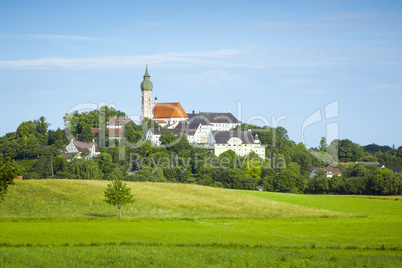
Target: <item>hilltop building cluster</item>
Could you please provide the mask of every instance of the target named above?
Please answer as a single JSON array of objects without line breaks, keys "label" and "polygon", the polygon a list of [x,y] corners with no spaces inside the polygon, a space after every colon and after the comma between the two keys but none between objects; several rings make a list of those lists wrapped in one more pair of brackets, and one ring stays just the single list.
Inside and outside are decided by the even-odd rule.
[{"label": "hilltop building cluster", "polygon": [[[153,120],[158,123],[159,128],[150,128],[144,137],[154,145],[161,145],[160,137],[164,131],[168,131],[175,135],[181,133],[186,135],[190,143],[194,144],[198,146],[214,150],[215,155],[219,156],[222,153],[229,150],[233,150],[237,155],[245,156],[254,151],[260,158],[265,158],[265,148],[261,143],[257,135],[253,136],[250,131],[236,131],[232,129],[242,124],[230,111],[225,113],[213,112],[203,112],[195,113],[194,109],[191,113],[186,113],[180,102],[174,102],[158,103],[158,99],[155,97],[153,102],[153,87],[147,66],[140,86],[141,90],[141,111],[140,122],[147,118]],[[107,123],[106,128],[109,135],[109,139],[121,139],[124,135],[124,126],[127,124],[135,124],[130,118],[119,118],[113,117]],[[99,151],[94,142],[83,142],[76,140],[72,140],[70,144],[66,147],[66,154],[70,155],[73,153],[90,152],[90,157],[95,156]],[[92,135],[95,137],[99,132],[101,128],[92,128]]]},{"label": "hilltop building cluster", "polygon": [[236,131],[231,130],[242,123],[231,113],[202,112],[196,113],[193,110],[192,113],[186,113],[180,102],[173,102],[159,103],[156,96],[153,103],[152,95],[153,87],[147,67],[141,85],[141,115],[140,120],[147,118],[151,119],[157,122],[163,128],[150,128],[146,134],[146,139],[156,145],[161,145],[160,138],[164,131],[169,131],[176,136],[180,133],[185,134],[188,138],[189,142],[201,147],[212,148],[217,156],[228,150],[232,150],[242,157],[252,152],[254,152],[261,157],[265,159],[265,148],[261,143],[257,135],[253,137],[250,131]]}]

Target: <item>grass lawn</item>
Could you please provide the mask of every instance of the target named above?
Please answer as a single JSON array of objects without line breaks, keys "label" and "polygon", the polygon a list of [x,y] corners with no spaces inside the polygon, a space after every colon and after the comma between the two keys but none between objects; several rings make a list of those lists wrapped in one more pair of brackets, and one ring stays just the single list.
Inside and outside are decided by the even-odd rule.
[{"label": "grass lawn", "polygon": [[30,267],[34,266],[71,267],[97,267],[101,266],[136,267],[178,267],[232,267],[292,266],[303,267],[319,266],[342,267],[352,266],[363,267],[398,267],[402,261],[401,235],[402,225],[401,215],[402,211],[401,201],[398,197],[386,198],[343,196],[299,195],[250,191],[225,190],[194,185],[154,183],[127,183],[132,189],[138,202],[123,208],[123,220],[117,220],[117,209],[102,202],[102,194],[107,182],[96,181],[39,180],[18,182],[11,189],[4,202],[0,203],[0,267]]}]

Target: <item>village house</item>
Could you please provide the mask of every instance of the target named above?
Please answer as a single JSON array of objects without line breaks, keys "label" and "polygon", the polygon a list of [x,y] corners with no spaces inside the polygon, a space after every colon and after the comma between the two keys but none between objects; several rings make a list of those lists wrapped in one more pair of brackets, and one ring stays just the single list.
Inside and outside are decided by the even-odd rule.
[{"label": "village house", "polygon": [[[109,139],[116,139],[120,140],[124,135],[124,126],[127,124],[133,125],[134,123],[131,118],[123,117],[125,118],[112,117],[114,118],[110,118],[106,125],[109,136]],[[92,128],[92,134],[94,138],[99,132],[101,128]]]},{"label": "village house", "polygon": [[313,178],[318,174],[316,173],[320,170],[322,170],[324,171],[327,178],[331,178],[332,176],[337,175],[341,176],[342,174],[342,173],[339,168],[325,168],[315,167],[311,169],[310,177]]},{"label": "village house", "polygon": [[246,156],[251,152],[255,152],[260,158],[265,158],[265,146],[262,146],[257,134],[253,137],[250,131],[213,131],[210,135],[207,142],[207,146],[214,148],[214,152],[217,157],[222,153],[226,151],[230,150],[234,151],[237,155],[242,156]]},{"label": "village house", "polygon": [[107,128],[111,128],[110,129],[114,128],[118,128],[123,129],[126,124],[128,124],[133,125],[134,123],[131,118],[125,117],[113,117],[112,119],[111,117],[107,123]]},{"label": "village house", "polygon": [[100,154],[100,151],[94,140],[92,142],[86,141],[81,141],[73,139],[71,139],[71,141],[65,148],[65,153],[61,155],[69,158],[67,159],[71,159],[73,154],[76,153],[78,154],[77,157],[80,158],[82,153],[88,153],[88,156],[85,158],[92,158]]}]

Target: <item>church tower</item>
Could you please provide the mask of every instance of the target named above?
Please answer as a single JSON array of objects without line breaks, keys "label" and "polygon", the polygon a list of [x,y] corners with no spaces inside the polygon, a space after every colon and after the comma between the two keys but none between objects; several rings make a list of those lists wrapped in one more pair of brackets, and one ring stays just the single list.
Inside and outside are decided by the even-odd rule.
[{"label": "church tower", "polygon": [[146,65],[146,70],[144,76],[143,75],[143,80],[141,84],[141,117],[140,119],[148,118],[152,119],[153,118],[152,113],[152,93],[153,85],[150,79],[150,75],[149,75],[147,66]]}]

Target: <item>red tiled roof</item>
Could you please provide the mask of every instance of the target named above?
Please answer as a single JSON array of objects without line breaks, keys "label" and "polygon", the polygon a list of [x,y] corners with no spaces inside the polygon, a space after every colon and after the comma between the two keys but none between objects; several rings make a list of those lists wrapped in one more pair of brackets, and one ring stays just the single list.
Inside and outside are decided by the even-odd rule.
[{"label": "red tiled roof", "polygon": [[328,168],[332,167],[339,164],[344,166],[347,167],[348,167],[349,163],[342,163],[338,162],[340,163],[334,162],[336,163],[332,163],[328,165]]},{"label": "red tiled roof", "polygon": [[66,152],[62,153],[59,155],[67,158],[71,158],[73,154],[74,153],[64,153]]},{"label": "red tiled roof", "polygon": [[179,102],[175,102],[171,103],[158,103],[154,106],[153,110],[155,119],[160,118],[188,118],[187,114],[184,110]]},{"label": "red tiled roof", "polygon": [[[109,137],[123,137],[123,128],[108,128],[109,132]],[[100,128],[92,128],[92,135],[95,137],[99,132]]]}]

